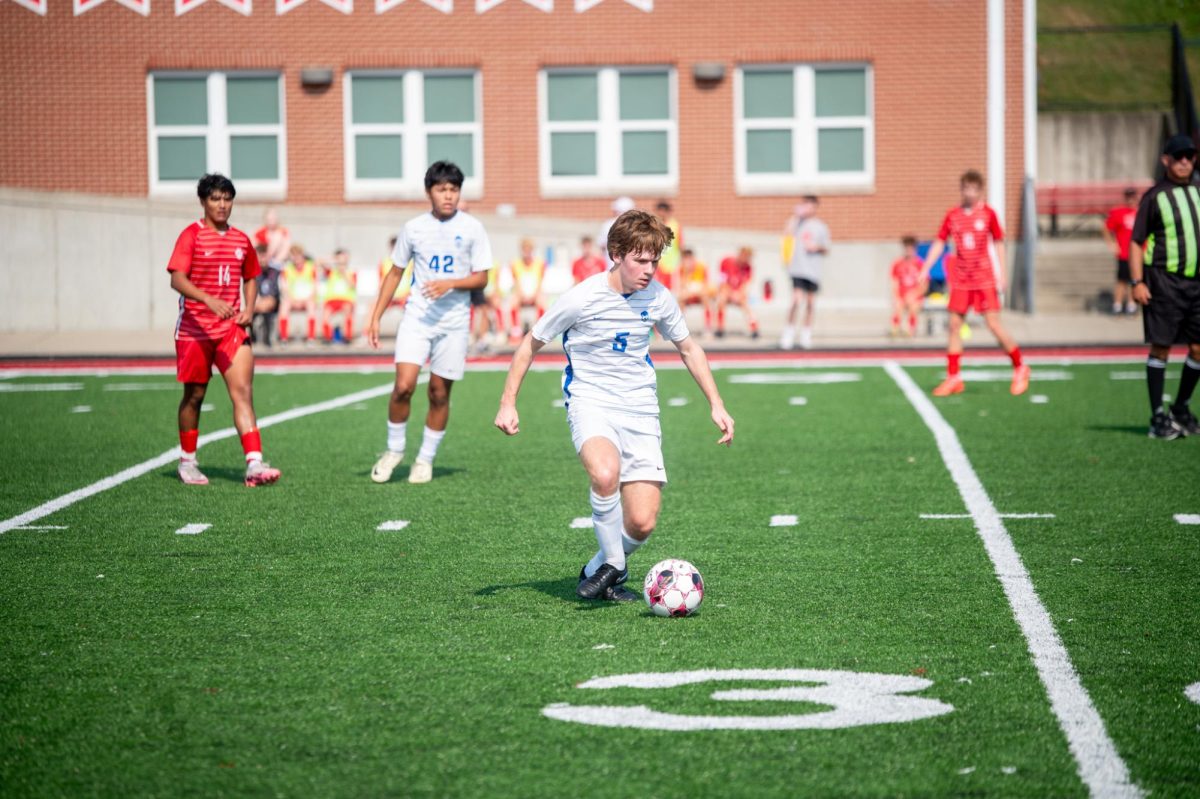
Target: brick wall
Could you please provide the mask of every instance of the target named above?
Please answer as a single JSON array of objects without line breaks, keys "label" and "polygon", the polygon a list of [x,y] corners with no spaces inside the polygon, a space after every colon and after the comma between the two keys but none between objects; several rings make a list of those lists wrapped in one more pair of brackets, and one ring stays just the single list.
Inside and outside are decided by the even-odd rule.
[{"label": "brick wall", "polygon": [[[154,0],[146,18],[110,0],[75,18],[69,0],[51,0],[45,17],[0,0],[0,60],[7,78],[0,87],[5,124],[0,140],[0,185],[144,197],[148,183],[146,73],[153,69],[280,68],[286,84],[288,204],[343,203],[342,71],[356,67],[471,66],[482,71],[485,197],[475,206],[486,211],[510,202],[521,214],[599,219],[608,215],[609,199],[543,199],[538,183],[537,72],[548,65],[672,64],[678,70],[680,179],[675,205],[684,225],[771,230],[781,227],[794,196],[738,197],[734,185],[733,69],[741,62],[868,61],[874,68],[876,179],[873,192],[824,196],[822,211],[838,239],[891,239],[909,231],[929,236],[957,195],[957,177],[966,167],[986,168],[986,3],[981,0],[894,0],[656,0],[650,14],[619,0],[607,0],[580,14],[570,0],[558,0],[551,14],[514,0],[477,15],[473,0],[457,0],[451,15],[411,0],[377,16],[371,0],[359,0],[347,16],[315,0],[277,17],[271,0],[258,0],[248,18],[212,0],[178,18],[168,0]],[[1007,220],[1014,225],[1022,173],[1021,2],[1007,2]],[[299,69],[314,65],[334,67],[335,84],[317,92],[300,87]],[[723,62],[727,76],[713,86],[693,82],[692,66],[701,61]]]}]

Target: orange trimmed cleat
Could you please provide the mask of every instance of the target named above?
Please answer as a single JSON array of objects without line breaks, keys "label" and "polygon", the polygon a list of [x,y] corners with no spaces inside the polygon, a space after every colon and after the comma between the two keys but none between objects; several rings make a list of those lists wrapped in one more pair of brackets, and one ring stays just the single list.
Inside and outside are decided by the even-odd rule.
[{"label": "orange trimmed cleat", "polygon": [[943,397],[961,393],[965,390],[965,384],[960,375],[954,375],[948,377],[932,391],[933,396],[938,397]]},{"label": "orange trimmed cleat", "polygon": [[1010,393],[1014,396],[1018,396],[1024,393],[1028,388],[1031,371],[1029,365],[1023,364],[1014,368],[1013,378],[1010,389]]}]

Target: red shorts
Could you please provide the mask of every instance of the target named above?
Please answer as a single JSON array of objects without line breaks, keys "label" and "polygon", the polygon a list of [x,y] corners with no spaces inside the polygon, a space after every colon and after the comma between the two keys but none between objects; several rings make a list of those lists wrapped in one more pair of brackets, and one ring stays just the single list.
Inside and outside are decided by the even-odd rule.
[{"label": "red shorts", "polygon": [[965,315],[972,308],[980,314],[1001,310],[1000,300],[995,286],[978,289],[957,289],[951,288],[947,307],[949,312],[961,315]]},{"label": "red shorts", "polygon": [[177,366],[177,381],[183,383],[207,384],[211,378],[212,368],[215,364],[222,375],[230,368],[239,349],[248,339],[248,335],[242,327],[234,325],[223,339],[176,340]]},{"label": "red shorts", "polygon": [[355,305],[355,301],[343,299],[332,299],[325,301],[324,306],[326,311],[332,314],[348,311],[352,311]]}]

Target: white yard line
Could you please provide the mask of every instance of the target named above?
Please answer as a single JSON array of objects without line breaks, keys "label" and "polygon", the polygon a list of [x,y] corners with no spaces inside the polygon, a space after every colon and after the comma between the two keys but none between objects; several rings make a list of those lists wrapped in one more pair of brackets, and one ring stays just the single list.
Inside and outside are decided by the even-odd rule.
[{"label": "white yard line", "polygon": [[1140,797],[1143,791],[1131,781],[1128,769],[1107,732],[1104,723],[1079,677],[1045,607],[1042,603],[998,512],[973,468],[954,430],[926,395],[897,362],[889,362],[884,367],[933,434],[944,462],[971,516],[1005,593],[1015,618],[1025,637],[1036,668],[1077,765],[1079,775],[1093,798]]},{"label": "white yard line", "polygon": [[[19,515],[0,522],[0,534],[36,521],[97,494],[117,486],[174,462],[180,455],[177,447],[122,471],[52,500]],[[393,384],[389,384],[353,393],[329,400],[293,409],[259,419],[258,424],[260,429],[385,395],[391,392]],[[197,447],[237,435],[236,429],[232,427],[200,436]]]}]

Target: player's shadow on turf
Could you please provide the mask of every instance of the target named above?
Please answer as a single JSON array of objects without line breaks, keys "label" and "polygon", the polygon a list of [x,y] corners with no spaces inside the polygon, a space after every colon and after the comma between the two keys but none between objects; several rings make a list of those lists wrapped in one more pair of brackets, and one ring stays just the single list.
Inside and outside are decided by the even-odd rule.
[{"label": "player's shadow on turf", "polygon": [[[445,467],[435,466],[433,469],[433,478],[440,478],[448,477],[458,473],[467,471],[467,469],[456,467]],[[396,483],[407,483],[409,474],[411,471],[411,466],[406,468],[402,466],[397,468],[392,478],[389,482]],[[354,473],[358,476],[363,477],[369,477],[370,473],[370,469],[366,469]]]},{"label": "player's shadow on turf", "polygon": [[568,576],[560,579],[493,585],[482,588],[475,592],[475,596],[492,596],[502,591],[530,588],[541,592],[551,597],[576,604],[579,610],[590,610],[617,605],[622,603],[589,600],[583,599],[575,593],[579,578]]},{"label": "player's shadow on turf", "polygon": [[1115,433],[1134,434],[1145,438],[1147,429],[1146,425],[1092,425],[1085,428],[1090,431]]}]

